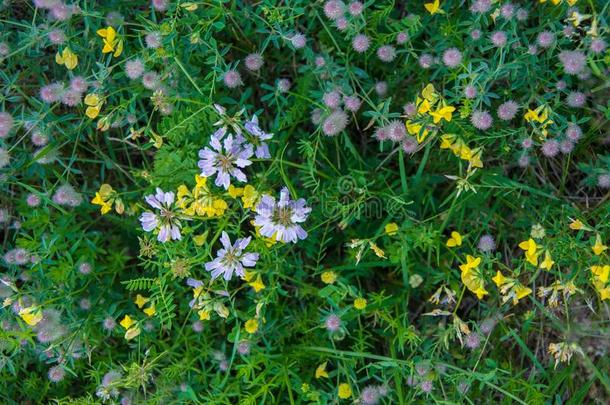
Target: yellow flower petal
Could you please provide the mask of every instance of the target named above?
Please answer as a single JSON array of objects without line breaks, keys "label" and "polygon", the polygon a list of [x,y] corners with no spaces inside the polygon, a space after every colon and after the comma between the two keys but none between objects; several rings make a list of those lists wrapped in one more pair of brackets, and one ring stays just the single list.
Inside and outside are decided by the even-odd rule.
[{"label": "yellow flower petal", "polygon": [[315,378],[317,379],[324,378],[328,378],[328,374],[326,370],[327,362],[324,362],[317,367],[315,373]]}]

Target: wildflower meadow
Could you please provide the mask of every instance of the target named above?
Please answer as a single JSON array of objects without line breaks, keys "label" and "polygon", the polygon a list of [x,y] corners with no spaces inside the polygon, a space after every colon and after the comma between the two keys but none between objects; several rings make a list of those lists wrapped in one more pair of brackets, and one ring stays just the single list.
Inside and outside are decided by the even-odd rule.
[{"label": "wildflower meadow", "polygon": [[0,0],[0,404],[381,404],[610,404],[610,63],[610,2],[603,0],[202,0]]}]

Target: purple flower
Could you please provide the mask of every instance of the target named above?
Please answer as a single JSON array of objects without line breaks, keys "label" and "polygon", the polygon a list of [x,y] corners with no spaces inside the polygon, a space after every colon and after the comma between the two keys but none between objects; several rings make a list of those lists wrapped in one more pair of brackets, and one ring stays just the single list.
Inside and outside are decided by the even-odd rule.
[{"label": "purple flower", "polygon": [[477,110],[472,113],[470,120],[474,127],[480,130],[486,130],[491,127],[493,123],[493,119],[491,115],[486,111],[481,110]]},{"label": "purple flower", "polygon": [[570,140],[575,142],[581,138],[582,134],[582,130],[577,124],[573,123],[569,123],[565,134]]},{"label": "purple flower", "polygon": [[336,20],[343,17],[345,12],[345,5],[342,1],[338,0],[328,0],[324,5],[323,10],[324,8],[324,13],[326,17],[332,20]]},{"label": "purple flower", "polygon": [[596,38],[591,41],[590,48],[593,53],[598,54],[602,53],[606,49],[607,45],[605,41],[604,40],[600,38]]},{"label": "purple flower", "polygon": [[443,62],[447,67],[452,68],[459,66],[462,60],[462,55],[460,51],[456,48],[450,48],[444,51],[443,56],[442,55]]},{"label": "purple flower", "polygon": [[543,31],[538,34],[536,41],[539,46],[543,48],[548,48],[552,46],[555,41],[555,34],[549,31]]},{"label": "purple flower", "polygon": [[13,126],[14,121],[12,115],[6,112],[0,112],[0,138],[3,138],[7,137]]},{"label": "purple flower", "polygon": [[352,46],[355,51],[359,53],[362,53],[367,51],[370,45],[370,41],[368,37],[366,35],[362,34],[358,34],[353,38],[352,42]]},{"label": "purple flower", "polygon": [[377,57],[383,62],[384,62],[388,63],[393,61],[396,57],[396,51],[394,47],[390,45],[386,45],[377,49]]},{"label": "purple flower", "polygon": [[352,112],[357,112],[360,108],[362,103],[360,99],[357,95],[353,95],[351,96],[344,96],[343,99],[344,104],[346,109]]},{"label": "purple flower", "polygon": [[256,138],[255,145],[256,145],[255,154],[256,158],[263,158],[267,159],[271,157],[267,143],[263,141],[270,140],[273,136],[273,134],[264,132],[260,127],[258,123],[258,119],[256,115],[254,115],[251,120],[246,122],[244,126],[247,132]]},{"label": "purple flower", "polygon": [[251,237],[237,239],[233,245],[227,233],[223,231],[220,240],[223,246],[217,253],[217,257],[213,260],[205,264],[205,269],[211,272],[211,276],[213,280],[217,278],[222,274],[224,279],[228,281],[231,279],[234,273],[242,278],[245,274],[244,267],[254,267],[259,257],[259,253],[244,253],[244,251],[251,241]]},{"label": "purple flower", "polygon": [[357,16],[361,14],[363,12],[364,6],[361,2],[357,1],[352,1],[348,6],[348,12],[353,16]]},{"label": "purple flower", "polygon": [[226,128],[221,128],[212,135],[210,143],[213,149],[206,147],[198,152],[201,159],[197,164],[202,171],[201,175],[207,177],[216,174],[215,185],[227,189],[230,187],[230,178],[233,177],[242,183],[247,181],[246,175],[240,169],[252,164],[249,159],[253,154],[253,147],[249,144],[243,145],[243,139],[240,135],[234,139],[233,135],[229,134],[221,144],[221,140],[226,132]]},{"label": "purple flower", "polygon": [[338,134],[346,128],[348,121],[348,117],[346,113],[340,109],[334,111],[323,121],[322,125],[322,129],[325,135],[330,136],[334,136]]},{"label": "purple flower", "polygon": [[125,70],[126,76],[130,79],[136,79],[140,77],[144,72],[145,68],[144,63],[140,58],[136,58],[125,63]]},{"label": "purple flower", "polygon": [[519,108],[519,106],[516,102],[512,101],[507,101],[499,106],[497,110],[497,115],[501,120],[506,121],[512,120],[515,116]]},{"label": "purple flower", "polygon": [[507,36],[505,32],[501,31],[495,31],[491,36],[491,40],[494,46],[498,47],[502,47],[506,45],[507,41]]},{"label": "purple flower", "polygon": [[562,51],[559,55],[559,59],[563,66],[565,73],[572,75],[576,75],[580,73],[585,69],[586,61],[586,57],[584,53],[579,51]]},{"label": "purple flower", "polygon": [[477,96],[478,92],[476,88],[472,85],[467,85],[464,90],[464,94],[467,99],[473,99]]},{"label": "purple flower", "polygon": [[341,102],[341,95],[338,91],[334,90],[331,91],[323,94],[323,101],[326,106],[331,109],[335,109],[338,108]]},{"label": "purple flower", "polygon": [[397,34],[396,41],[398,45],[401,45],[405,43],[409,40],[409,37],[408,33],[404,32],[400,32]]},{"label": "purple flower", "polygon": [[226,86],[231,89],[238,87],[243,85],[243,81],[242,81],[240,73],[236,70],[228,70],[223,76],[223,81]]},{"label": "purple flower", "polygon": [[477,0],[471,5],[470,10],[472,13],[476,13],[483,14],[488,12],[491,8],[491,1],[489,0]]},{"label": "purple flower", "polygon": [[312,208],[306,207],[306,201],[301,198],[297,200],[291,200],[288,189],[285,186],[280,192],[280,197],[279,201],[269,195],[263,195],[255,210],[256,214],[254,221],[254,225],[260,227],[260,234],[269,238],[274,238],[278,241],[295,243],[300,239],[306,239],[307,233],[299,224],[305,222]]},{"label": "purple flower", "polygon": [[547,157],[553,157],[557,155],[559,151],[559,143],[556,139],[551,139],[544,142],[541,148],[543,154]]},{"label": "purple flower", "polygon": [[583,107],[586,102],[586,95],[583,93],[578,91],[574,91],[569,93],[566,100],[569,107],[578,108]]},{"label": "purple flower", "polygon": [[158,241],[164,243],[170,240],[180,240],[181,236],[180,229],[181,225],[178,216],[173,210],[173,205],[175,200],[175,196],[173,192],[163,192],[160,188],[156,188],[156,194],[152,194],[145,197],[146,202],[152,207],[158,210],[158,214],[148,210],[142,214],[139,219],[145,232],[151,232],[157,229],[159,230],[157,238]]},{"label": "purple flower", "polygon": [[477,246],[479,250],[486,253],[494,251],[496,248],[495,240],[494,240],[493,236],[492,236],[488,234],[484,234],[486,235],[482,235],[479,241]]},{"label": "purple flower", "polygon": [[425,69],[429,69],[432,65],[434,63],[434,59],[432,55],[425,53],[419,57],[418,62],[421,67]]},{"label": "purple flower", "polygon": [[252,53],[248,55],[247,55],[245,59],[245,64],[248,70],[253,71],[257,71],[263,66],[264,62],[262,55],[259,53]]}]

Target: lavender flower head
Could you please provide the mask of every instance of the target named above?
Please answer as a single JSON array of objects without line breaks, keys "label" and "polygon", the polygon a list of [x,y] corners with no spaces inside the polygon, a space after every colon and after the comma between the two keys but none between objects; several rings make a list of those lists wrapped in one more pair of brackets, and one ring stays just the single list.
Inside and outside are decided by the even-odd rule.
[{"label": "lavender flower head", "polygon": [[221,274],[225,280],[229,281],[232,277],[234,272],[238,276],[243,277],[245,274],[244,267],[254,267],[259,257],[259,254],[250,252],[244,254],[244,251],[251,241],[251,237],[237,239],[233,245],[227,233],[223,231],[220,240],[223,246],[217,253],[217,257],[213,260],[205,264],[205,269],[211,272],[212,279],[217,279]]},{"label": "lavender flower head", "polygon": [[159,231],[157,241],[164,243],[170,240],[180,240],[181,236],[180,229],[181,225],[175,212],[172,210],[176,195],[172,192],[163,192],[160,188],[156,188],[156,194],[152,194],[145,197],[146,202],[152,207],[159,211],[158,214],[148,210],[142,214],[139,219],[145,232],[151,232],[158,228]]},{"label": "lavender flower head", "polygon": [[245,130],[257,139],[256,148],[254,153],[257,158],[263,158],[267,159],[271,157],[267,143],[263,141],[270,140],[273,136],[273,134],[264,132],[260,127],[258,119],[256,115],[254,115],[251,120],[246,122],[244,125]]},{"label": "lavender flower head", "polygon": [[253,149],[252,145],[243,143],[244,139],[240,136],[234,137],[230,134],[220,143],[226,132],[226,128],[221,128],[212,135],[210,143],[213,149],[206,147],[198,152],[201,159],[197,164],[202,171],[201,176],[208,177],[216,174],[215,185],[229,189],[231,176],[242,182],[247,182],[246,176],[241,169],[253,163],[248,159],[253,155]]},{"label": "lavender flower head", "polygon": [[280,197],[279,201],[269,195],[263,195],[255,210],[257,215],[254,220],[254,225],[260,227],[260,234],[266,237],[274,238],[285,243],[291,242],[295,243],[300,239],[305,239],[308,233],[300,226],[307,218],[312,209],[306,206],[306,201],[301,198],[297,200],[291,200],[288,189],[285,186],[280,192]]}]

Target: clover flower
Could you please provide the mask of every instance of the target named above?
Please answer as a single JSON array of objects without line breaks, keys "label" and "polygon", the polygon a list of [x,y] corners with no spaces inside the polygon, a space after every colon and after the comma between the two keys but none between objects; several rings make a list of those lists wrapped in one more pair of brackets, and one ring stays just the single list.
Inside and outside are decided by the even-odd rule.
[{"label": "clover flower", "polygon": [[139,58],[135,58],[137,59],[130,60],[125,63],[125,73],[128,78],[133,80],[137,79],[143,75],[145,69],[144,62]]},{"label": "clover flower", "polygon": [[247,69],[254,72],[258,71],[262,67],[264,63],[264,59],[260,53],[252,53],[248,55],[247,55],[245,59],[245,64]]},{"label": "clover flower", "polygon": [[502,47],[506,45],[507,41],[507,35],[505,32],[501,31],[497,31],[492,34],[490,38],[493,45],[497,47]]},{"label": "clover flower", "polygon": [[255,149],[254,153],[257,158],[263,158],[267,159],[271,157],[267,143],[265,142],[273,137],[273,133],[267,133],[262,130],[259,125],[258,117],[254,115],[251,120],[245,122],[244,127],[248,133],[256,138],[254,143]]},{"label": "clover flower", "polygon": [[347,114],[343,111],[339,109],[334,111],[323,121],[322,125],[322,129],[325,135],[330,136],[334,136],[338,134],[346,128],[348,122],[348,118]]},{"label": "clover flower", "polygon": [[557,155],[559,151],[559,142],[554,139],[550,139],[546,141],[542,145],[541,149],[542,153],[547,157],[553,157]]},{"label": "clover flower", "polygon": [[564,72],[570,75],[576,75],[580,73],[585,69],[586,65],[586,57],[584,53],[580,51],[563,51],[558,55],[559,59],[563,66]]},{"label": "clover flower", "polygon": [[358,96],[357,95],[353,95],[351,96],[344,96],[343,99],[344,104],[346,109],[352,112],[356,112],[360,109],[362,102]]},{"label": "clover flower", "polygon": [[337,0],[328,0],[324,5],[323,9],[325,16],[331,20],[337,20],[343,17],[345,12],[346,7],[343,1]]},{"label": "clover flower", "polygon": [[280,198],[278,202],[273,196],[264,194],[255,208],[256,215],[254,221],[254,225],[260,227],[260,234],[269,238],[273,238],[277,241],[281,241],[285,243],[291,242],[295,243],[300,239],[305,239],[308,233],[299,225],[305,221],[312,209],[306,206],[306,201],[301,198],[297,200],[291,200],[288,189],[285,186],[280,192]]},{"label": "clover flower", "polygon": [[460,51],[456,48],[450,48],[446,50],[445,50],[442,57],[443,61],[443,62],[447,67],[452,68],[459,66],[462,60],[462,55]]},{"label": "clover flower", "polygon": [[575,108],[580,108],[584,106],[586,102],[586,95],[582,92],[578,91],[574,91],[569,93],[566,99],[568,106]]},{"label": "clover flower", "polygon": [[53,195],[52,199],[56,204],[61,205],[72,207],[76,207],[82,203],[83,199],[81,194],[75,191],[73,187],[69,185],[63,185],[58,188]]},{"label": "clover flower", "polygon": [[232,89],[243,85],[243,82],[240,73],[236,70],[228,70],[223,76],[223,82],[228,88]]},{"label": "clover flower", "polygon": [[292,34],[288,39],[292,46],[296,49],[301,49],[305,47],[307,41],[305,35],[299,32]]},{"label": "clover flower", "polygon": [[352,47],[356,52],[361,53],[366,52],[368,49],[370,45],[370,41],[368,37],[366,35],[362,34],[358,34],[353,38],[352,43]]},{"label": "clover flower", "polygon": [[410,38],[408,33],[406,32],[400,32],[397,34],[396,41],[398,45],[406,44],[405,43],[410,40],[408,39]]},{"label": "clover flower", "polygon": [[376,53],[378,58],[383,62],[384,62],[388,63],[393,61],[396,57],[396,51],[394,47],[390,45],[385,45],[378,48]]},{"label": "clover flower", "polygon": [[64,369],[61,365],[58,365],[51,367],[48,372],[48,379],[53,383],[57,383],[63,380],[66,374]]},{"label": "clover flower", "polygon": [[500,105],[497,110],[497,114],[500,119],[504,121],[508,121],[512,120],[515,116],[520,106],[514,101],[510,100]]},{"label": "clover flower", "polygon": [[241,169],[253,163],[249,160],[253,153],[253,146],[249,144],[243,144],[244,139],[240,136],[235,138],[230,133],[221,144],[222,139],[226,133],[226,128],[220,128],[212,135],[210,143],[213,149],[206,147],[198,152],[200,159],[198,165],[201,170],[201,175],[207,178],[216,174],[215,185],[224,187],[226,191],[231,183],[231,176],[241,182],[246,182],[247,178]]},{"label": "clover flower", "polygon": [[467,99],[472,99],[476,97],[478,93],[477,88],[470,84],[464,88],[464,97],[469,98]]},{"label": "clover flower", "polygon": [[596,38],[591,41],[590,48],[592,52],[596,54],[600,54],[604,52],[607,46],[606,42],[602,39],[600,38]]},{"label": "clover flower", "polygon": [[552,46],[555,41],[555,34],[549,31],[544,31],[542,32],[541,32],[537,35],[536,42],[540,47],[544,48],[548,48]]},{"label": "clover flower", "polygon": [[175,193],[171,192],[165,192],[157,187],[156,194],[152,194],[145,197],[146,202],[152,207],[159,211],[156,213],[148,210],[142,214],[139,219],[145,232],[152,232],[158,229],[157,241],[164,243],[170,240],[181,240],[181,235],[180,231],[181,225],[178,216],[174,210]]},{"label": "clover flower", "polygon": [[477,110],[472,113],[470,120],[474,127],[480,130],[487,130],[492,126],[493,122],[493,118],[489,112],[481,110]]},{"label": "clover flower", "polygon": [[341,94],[336,90],[332,90],[332,91],[324,93],[323,96],[323,101],[326,106],[331,109],[335,109],[339,107],[341,102]]},{"label": "clover flower", "polygon": [[251,241],[251,237],[237,239],[233,245],[227,233],[223,231],[220,240],[223,246],[217,253],[217,257],[213,260],[205,264],[205,269],[211,272],[211,276],[213,280],[222,275],[225,280],[229,281],[232,277],[234,273],[238,276],[243,277],[245,273],[244,267],[254,267],[259,258],[259,254],[250,252],[246,253],[244,251]]}]

